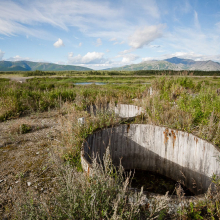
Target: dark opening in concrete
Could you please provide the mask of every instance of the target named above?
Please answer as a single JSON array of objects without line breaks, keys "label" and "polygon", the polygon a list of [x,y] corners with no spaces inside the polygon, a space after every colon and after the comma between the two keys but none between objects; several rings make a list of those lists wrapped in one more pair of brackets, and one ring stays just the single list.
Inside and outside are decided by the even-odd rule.
[{"label": "dark opening in concrete", "polygon": [[180,185],[183,190],[185,194],[185,196],[194,196],[195,194],[193,193],[182,184],[172,179],[160,174],[159,173],[145,170],[131,169],[133,170],[125,170],[126,173],[132,173],[132,179],[131,186],[132,188],[141,189],[142,186],[144,191],[146,191],[154,193],[159,194],[165,195],[169,191],[168,195],[177,195],[176,190],[178,190],[179,186]]},{"label": "dark opening in concrete", "polygon": [[107,147],[109,147],[112,160],[114,165],[119,165],[120,159],[124,169],[135,169],[146,170],[156,172],[174,180],[182,183],[192,192],[196,195],[203,194],[206,192],[211,182],[211,176],[214,174],[220,175],[220,165],[218,159],[220,155],[220,150],[213,145],[191,134],[184,132],[157,126],[145,124],[132,124],[128,125],[122,125],[115,127],[101,130],[89,136],[83,144],[82,155],[81,159],[84,170],[92,169],[91,158],[93,154],[99,156],[102,161]]}]

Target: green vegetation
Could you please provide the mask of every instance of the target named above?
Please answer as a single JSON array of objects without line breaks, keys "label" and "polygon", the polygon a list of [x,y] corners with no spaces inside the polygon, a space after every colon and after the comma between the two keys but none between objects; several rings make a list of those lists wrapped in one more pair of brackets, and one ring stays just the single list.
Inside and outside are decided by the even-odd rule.
[{"label": "green vegetation", "polygon": [[202,81],[194,81],[189,78],[167,78],[163,77],[154,81],[152,84],[153,89],[155,92],[153,96],[147,98],[146,106],[148,121],[158,125],[162,125],[168,127],[185,131],[192,133],[213,143],[218,146],[220,146],[220,102],[220,98],[217,94],[216,89],[218,85],[213,84],[206,80]]},{"label": "green vegetation", "polygon": [[31,131],[31,126],[30,126],[26,124],[21,124],[20,127],[20,132],[21,134],[25,134]]},{"label": "green vegetation", "polygon": [[68,83],[74,83],[93,82],[110,83],[114,83],[121,84],[128,83],[132,84],[137,83],[137,84],[144,83],[150,83],[151,80],[155,78],[154,76],[148,77],[142,77],[138,78],[133,76],[122,77],[122,76],[113,77],[109,76],[87,76],[79,77],[75,76],[77,77],[46,77],[42,79],[37,78],[29,79],[28,78],[28,82],[35,82],[39,81],[40,82],[44,80],[45,81],[52,83],[52,82],[57,83],[63,84]]},{"label": "green vegetation", "polygon": [[77,95],[82,97],[82,106],[86,107],[88,104],[95,103],[99,97],[105,97],[108,102],[113,99],[115,100],[122,99],[129,101],[133,98],[138,97],[141,93],[147,87],[144,85],[140,85],[136,86],[130,85],[117,85],[111,84],[104,86],[100,86],[94,85],[83,87],[79,86],[75,86],[69,79],[58,78],[54,79],[47,78],[45,79],[34,79],[30,80],[26,83],[22,84],[14,82],[10,82],[7,80],[0,81],[0,121],[20,116],[28,112],[45,111],[54,108],[60,108],[63,102],[73,102]]},{"label": "green vegetation", "polygon": [[[49,111],[57,108],[62,126],[56,145],[61,152],[57,160],[55,155],[52,164],[56,181],[55,188],[45,195],[40,192],[30,191],[26,192],[26,186],[21,186],[13,211],[14,219],[154,219],[219,219],[220,215],[219,207],[220,203],[220,181],[217,176],[213,176],[213,182],[217,188],[216,192],[207,192],[206,199],[203,203],[191,204],[184,206],[174,214],[168,214],[168,203],[169,199],[166,194],[161,200],[157,199],[152,209],[142,204],[144,197],[143,193],[134,193],[128,189],[131,181],[131,177],[125,178],[123,174],[123,168],[115,169],[107,153],[103,166],[94,162],[94,175],[90,176],[82,172],[80,157],[81,144],[88,135],[98,129],[121,123],[119,119],[113,114],[101,111],[95,117],[85,111],[89,105],[102,106],[112,103],[133,103],[135,99],[147,111],[142,117],[136,118],[135,122],[156,124],[189,132],[207,140],[220,147],[220,97],[215,90],[220,87],[220,79],[214,77],[210,78],[195,78],[183,76],[169,76],[157,77],[149,75],[162,75],[160,71],[151,71],[129,72],[130,75],[126,76],[126,72],[93,71],[80,73],[82,77],[55,77],[33,78],[22,84],[4,79],[0,79],[0,121],[4,121],[22,116],[26,114]],[[20,134],[25,134],[31,131],[31,127],[23,122],[19,128]],[[77,82],[106,82],[106,85],[91,85],[83,86],[73,84]],[[80,125],[77,121],[79,117],[86,117],[86,124]],[[152,86],[153,94],[149,95],[149,86]],[[33,73],[45,75],[43,71],[36,71]],[[151,77],[136,77],[135,75],[146,75]],[[72,71],[67,73],[71,75],[79,74]],[[181,198],[182,194],[177,190],[177,195]],[[171,75],[176,72],[170,71],[166,74]],[[151,85],[141,84],[145,82],[151,83]],[[113,76],[108,76],[109,72]],[[100,72],[104,74],[96,74]]]},{"label": "green vegetation", "polygon": [[164,75],[171,76],[214,76],[212,77],[220,76],[220,71],[211,71],[189,70],[150,70],[152,69],[146,70],[114,70],[102,70],[96,71],[87,69],[83,70],[77,70],[79,69],[71,70],[43,70],[39,69],[26,71],[16,71],[10,70],[6,72],[0,69],[0,76],[3,75],[21,75],[26,77],[33,76],[65,76],[69,77],[76,76],[86,77],[103,76],[103,77],[112,76],[120,77],[121,76],[126,77],[149,76],[160,76]]}]

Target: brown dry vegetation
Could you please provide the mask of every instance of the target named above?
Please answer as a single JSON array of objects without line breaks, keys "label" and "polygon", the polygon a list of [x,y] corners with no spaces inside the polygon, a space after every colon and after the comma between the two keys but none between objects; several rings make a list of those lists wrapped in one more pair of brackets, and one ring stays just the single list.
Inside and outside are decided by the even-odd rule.
[{"label": "brown dry vegetation", "polygon": [[[22,204],[27,199],[25,195],[30,192],[34,195],[41,195],[48,200],[52,192],[56,188],[57,172],[60,172],[57,168],[57,162],[54,166],[54,160],[52,160],[51,154],[58,159],[60,164],[66,161],[76,165],[80,171],[80,164],[79,155],[81,143],[84,139],[86,134],[91,129],[91,123],[94,128],[111,125],[106,123],[118,124],[118,119],[113,115],[108,117],[108,120],[105,116],[95,117],[83,111],[76,109],[72,103],[65,102],[61,109],[48,112],[31,114],[31,115],[7,121],[0,123],[0,159],[1,163],[0,170],[0,180],[2,181],[0,187],[0,216],[5,218],[18,217],[19,209],[15,204]],[[83,116],[87,118],[87,128],[81,127],[78,123],[78,118]],[[27,128],[27,132],[22,132],[22,125]],[[76,103],[81,101],[81,97],[77,97]],[[86,129],[84,135],[82,129]]]},{"label": "brown dry vegetation", "polygon": [[[76,93],[72,100],[61,100],[59,96],[51,101],[54,107],[50,109],[49,97],[55,95],[59,88],[62,94],[64,90],[60,89],[60,84],[56,84],[54,89],[48,90],[50,82],[45,86],[44,90],[40,91],[41,81],[35,80],[31,83],[24,85],[9,84],[12,93],[1,91],[4,96],[0,97],[0,115],[5,115],[8,110],[17,114],[10,114],[11,120],[0,121],[0,218],[11,219],[105,219],[109,218],[118,219],[132,219],[140,217],[140,212],[143,219],[150,219],[157,218],[166,219],[167,197],[165,196],[162,201],[158,201],[153,211],[139,206],[142,202],[141,193],[139,202],[134,206],[128,206],[128,203],[112,191],[111,179],[109,173],[101,172],[102,168],[98,167],[96,179],[90,179],[81,171],[80,160],[80,150],[81,144],[85,137],[96,129],[120,123],[120,119],[113,114],[107,114],[103,112],[95,116],[84,111],[86,106],[93,104],[99,107],[108,103],[135,103],[142,106],[146,110],[146,114],[135,120],[140,123],[151,123],[188,131],[208,140],[215,144],[220,146],[220,119],[219,97],[215,92],[218,85],[215,81],[210,85],[200,79],[193,82],[176,78],[159,78],[152,83],[153,95],[150,95],[146,86],[129,88],[118,85],[106,88],[93,86],[89,87],[68,87],[68,92]],[[209,192],[206,203],[190,207],[184,207],[174,219],[200,219],[200,214],[205,209],[204,215],[208,219],[216,219],[220,217],[218,208],[219,192],[214,195]],[[106,197],[114,195],[105,206],[98,205],[104,202],[94,203],[93,211],[89,209],[85,213],[81,213],[77,208],[68,206],[76,201],[83,204],[91,204],[87,194],[101,193],[98,199],[103,199],[102,194]],[[44,109],[40,108],[39,103],[27,96],[26,93],[28,86],[36,87],[34,92],[40,95],[47,105]],[[114,186],[122,193],[128,193],[128,180],[122,180]],[[26,105],[25,112],[18,112],[18,105],[17,100],[24,105]],[[78,117],[86,117],[86,126],[79,126]],[[16,92],[23,89],[20,97],[16,97]],[[219,182],[217,177],[216,184],[219,188]],[[106,213],[99,212],[106,208]],[[102,186],[106,191],[101,192]]]},{"label": "brown dry vegetation", "polygon": [[[47,185],[50,181],[45,181],[51,176],[50,160],[51,144],[53,140],[59,133],[60,128],[58,122],[59,113],[54,111],[55,112],[48,112],[16,119],[0,123],[0,159],[1,163],[0,168],[0,180],[2,180],[0,187],[0,215],[5,217],[11,215],[13,203],[18,199],[16,189],[17,187],[22,185],[24,189],[28,190],[27,182],[31,182],[31,187],[34,187],[38,190],[45,192],[49,189]],[[26,133],[21,133],[21,125],[27,125],[31,129]]]}]

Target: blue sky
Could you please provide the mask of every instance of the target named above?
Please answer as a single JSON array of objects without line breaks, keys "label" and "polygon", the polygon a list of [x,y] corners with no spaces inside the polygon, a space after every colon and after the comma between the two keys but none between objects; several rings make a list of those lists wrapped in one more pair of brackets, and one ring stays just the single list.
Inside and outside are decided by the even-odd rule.
[{"label": "blue sky", "polygon": [[211,60],[220,62],[220,0],[103,0],[0,0],[0,60],[26,60],[85,66],[94,69],[102,69],[131,64],[154,59],[160,60],[175,56],[197,60]]}]

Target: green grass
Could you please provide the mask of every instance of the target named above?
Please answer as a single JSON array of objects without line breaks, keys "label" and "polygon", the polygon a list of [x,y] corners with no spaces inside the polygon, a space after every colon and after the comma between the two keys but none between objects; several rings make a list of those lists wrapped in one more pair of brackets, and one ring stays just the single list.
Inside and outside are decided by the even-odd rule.
[{"label": "green grass", "polygon": [[53,108],[60,108],[61,104],[67,101],[73,103],[77,95],[82,97],[81,105],[85,107],[89,104],[93,103],[100,97],[106,97],[107,102],[113,99],[117,100],[120,98],[129,101],[139,95],[146,89],[146,85],[134,85],[128,84],[118,85],[110,84],[103,86],[96,85],[84,86],[74,86],[72,79],[64,78],[40,78],[36,79],[32,79],[27,82],[22,84],[2,79],[0,82],[1,83],[0,94],[0,122],[23,114],[29,112],[43,111],[47,111]]},{"label": "green grass", "polygon": [[[45,81],[61,83],[71,83],[90,82],[96,82],[113,83],[143,83],[150,82],[156,77],[152,76],[151,77],[147,77],[123,76],[125,77],[119,76],[114,76],[116,77],[108,76],[83,76],[79,77],[79,76],[77,77],[61,77],[63,78],[58,77],[54,77],[50,78],[51,77],[45,77],[44,80]],[[39,78],[34,78],[32,79],[28,79],[28,82],[37,82],[37,81],[41,82],[43,80]]]},{"label": "green grass", "polygon": [[[141,123],[149,123],[164,126],[189,132],[207,140],[220,147],[220,96],[217,95],[216,89],[220,87],[220,80],[215,78],[171,77],[129,77],[89,76],[85,75],[85,77],[43,78],[33,78],[22,84],[10,81],[6,79],[0,79],[0,120],[4,121],[30,112],[47,111],[53,108],[60,109],[68,102],[70,109],[75,109],[74,115],[75,119],[82,117],[87,106],[91,104],[105,104],[109,102],[117,103],[132,103],[132,99],[137,98],[144,100],[142,106],[146,111],[145,116],[141,119]],[[30,194],[24,196],[18,204],[19,208],[18,216],[24,219],[28,218],[37,219],[69,219],[73,218],[96,219],[113,218],[116,209],[117,219],[139,219],[140,213],[148,218],[157,216],[163,219],[166,214],[167,209],[159,209],[159,212],[152,214],[147,210],[143,211],[141,206],[135,206],[136,213],[129,204],[126,196],[128,192],[127,187],[124,195],[122,185],[125,184],[125,180],[114,179],[104,168],[103,172],[99,166],[97,169],[97,175],[91,178],[81,173],[80,160],[80,154],[81,144],[88,134],[97,129],[117,123],[112,116],[105,114],[100,115],[93,121],[87,121],[86,127],[78,127],[77,121],[65,121],[69,114],[66,114],[63,120],[65,125],[70,127],[62,130],[63,135],[59,143],[61,148],[68,147],[72,150],[62,156],[68,165],[62,165],[62,171],[57,174],[59,184],[56,193],[47,198],[43,198],[38,195],[31,197]],[[217,191],[215,195],[211,194],[207,194],[207,200],[202,204],[191,205],[180,210],[174,219],[182,218],[189,219],[217,219],[220,217],[219,204],[220,181],[217,177],[212,180],[217,186]],[[74,85],[75,82],[108,82],[108,84],[100,86],[96,85],[82,86]],[[142,84],[139,82],[151,82],[154,94],[150,96],[148,92],[149,85]],[[23,125],[21,133],[26,133],[30,130]],[[69,113],[66,109],[62,114]],[[121,199],[122,193],[126,199]],[[93,195],[95,195],[96,200],[93,200]],[[118,204],[117,209],[113,204]],[[123,84],[113,84],[113,82],[119,83]]]},{"label": "green grass", "polygon": [[152,84],[153,90],[157,92],[151,97],[148,96],[145,107],[147,112],[148,121],[158,125],[161,125],[189,132],[207,140],[220,147],[220,96],[217,95],[216,88],[220,85],[204,79],[203,81],[199,80],[194,80],[190,78],[169,78],[165,77],[156,79]]},{"label": "green grass", "polygon": [[[170,76],[174,75],[179,76],[214,76],[212,77],[220,76],[220,71],[201,71],[183,70],[179,71],[169,70],[141,70],[135,69],[135,68],[130,71],[124,70],[97,70],[99,71],[93,70],[80,70],[80,67],[76,67],[79,69],[75,70],[57,71],[53,68],[51,68],[51,71],[44,71],[40,69],[38,69],[34,71],[0,71],[0,76],[3,75],[22,75],[26,77],[29,76],[50,76],[54,75],[61,76],[69,76],[67,77],[76,76],[157,76],[166,75]],[[37,68],[36,66],[35,69]]]}]

